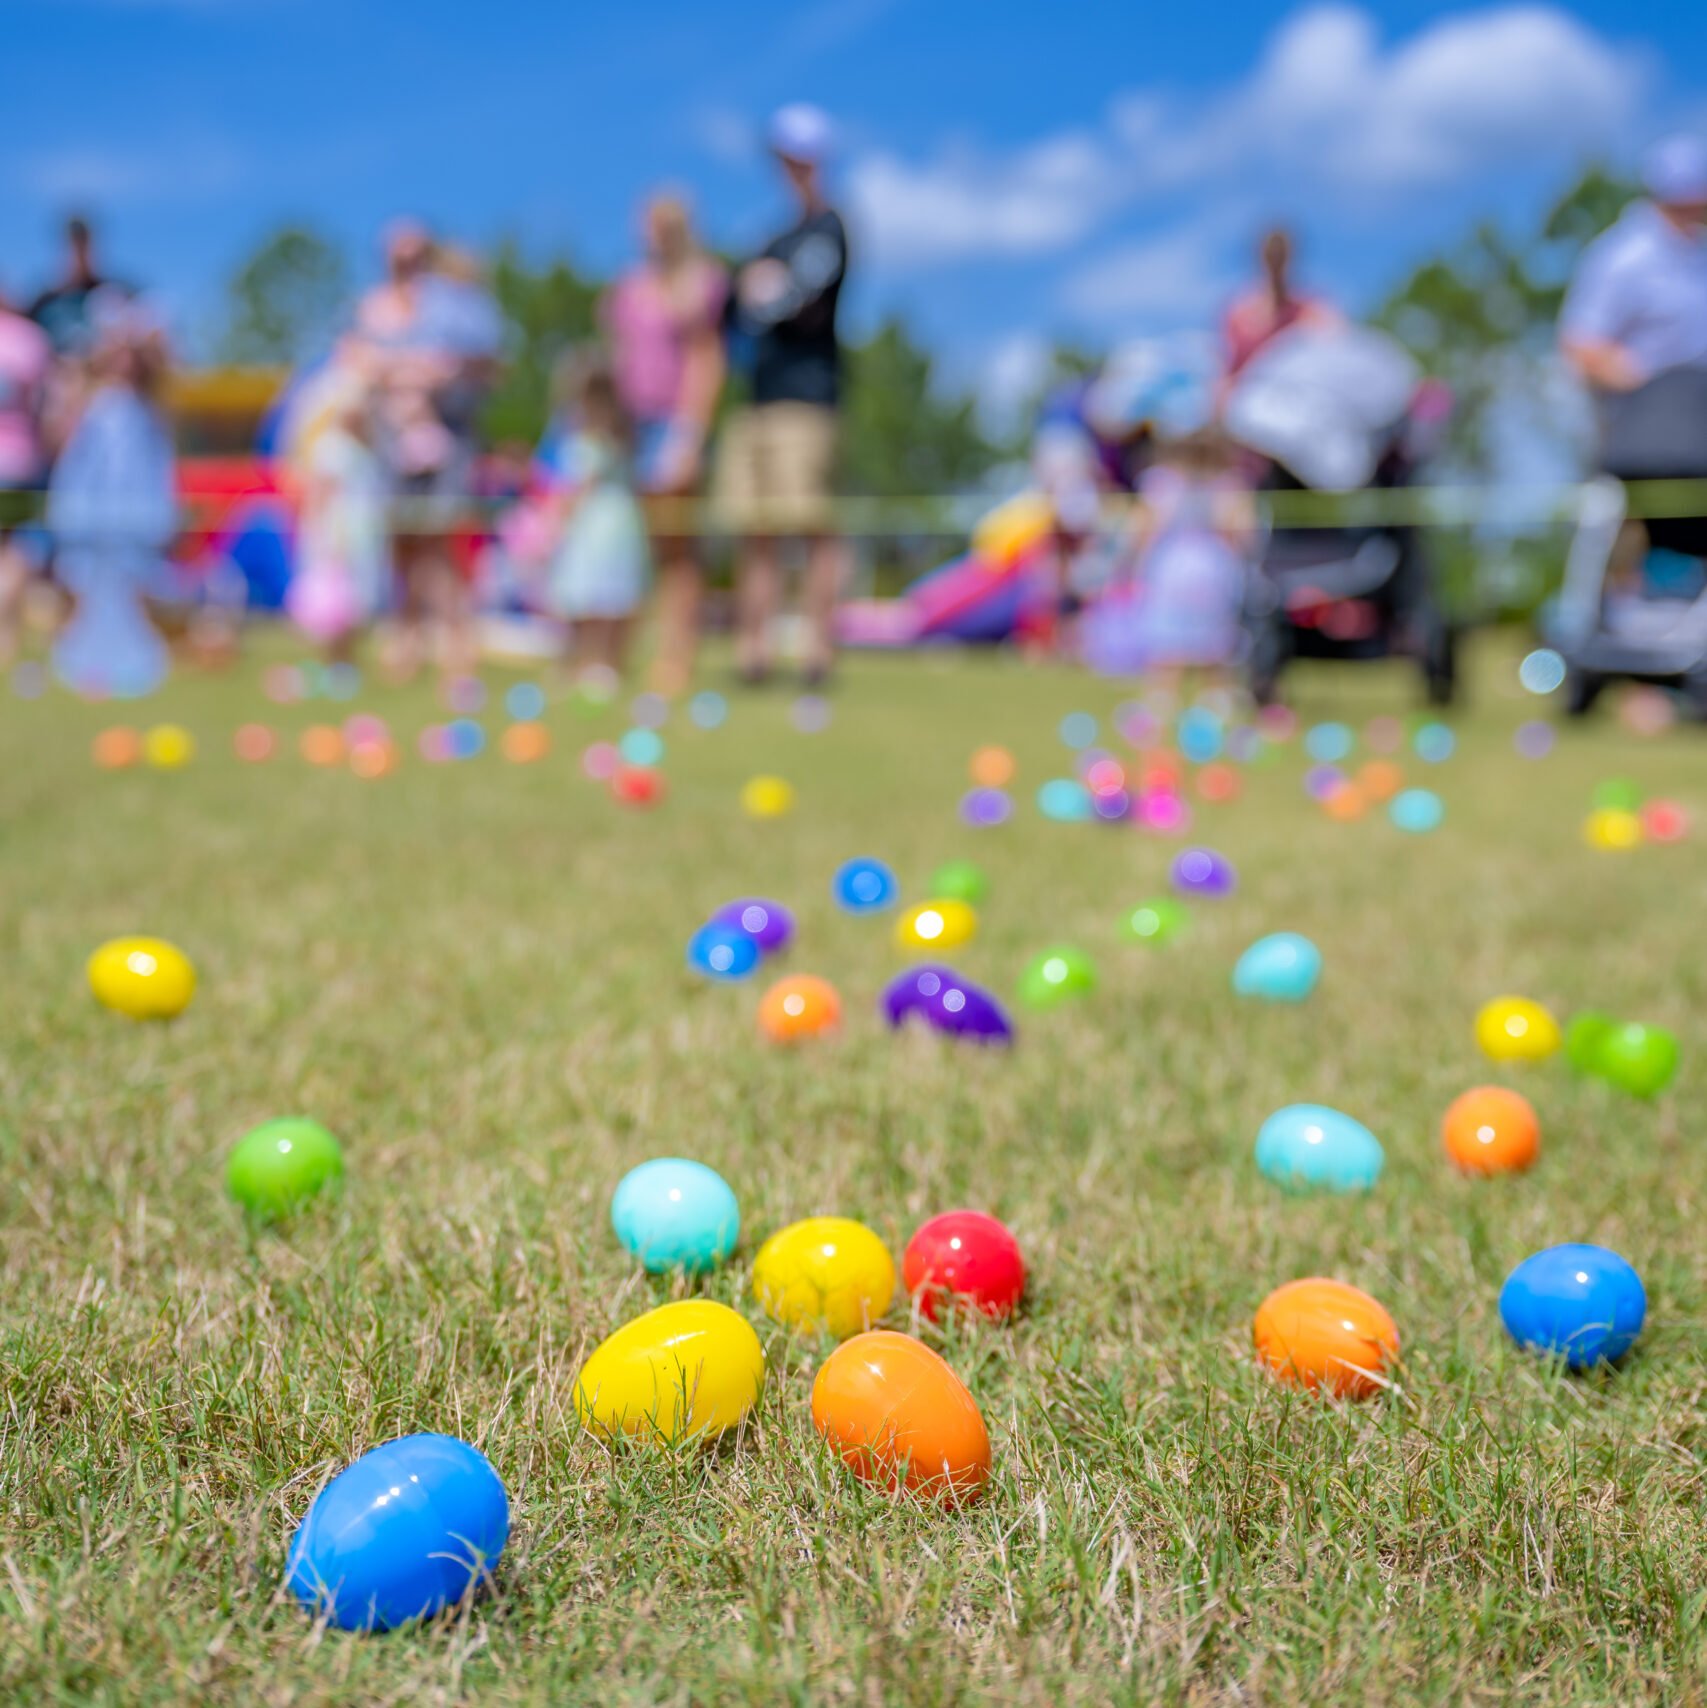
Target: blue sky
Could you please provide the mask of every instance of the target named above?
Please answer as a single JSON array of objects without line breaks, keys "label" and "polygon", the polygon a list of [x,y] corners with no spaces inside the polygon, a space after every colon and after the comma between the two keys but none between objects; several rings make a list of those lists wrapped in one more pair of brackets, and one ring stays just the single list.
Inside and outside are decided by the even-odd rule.
[{"label": "blue sky", "polygon": [[835,114],[842,138],[837,180],[856,232],[855,325],[897,310],[967,379],[997,398],[1024,390],[1043,341],[1058,334],[1095,342],[1212,320],[1264,219],[1284,215],[1304,231],[1310,277],[1354,306],[1371,301],[1415,259],[1482,216],[1528,221],[1586,158],[1627,159],[1660,128],[1707,123],[1707,10],[1696,0],[1554,5],[1306,4],[1225,0],[1218,6],[981,0],[661,0],[625,8],[518,0],[4,0],[7,121],[0,135],[0,286],[19,296],[50,269],[55,218],[73,204],[100,214],[108,263],[155,288],[189,339],[210,326],[232,265],[281,218],[310,219],[347,243],[365,269],[379,223],[401,209],[420,213],[474,244],[512,233],[538,255],[560,250],[599,270],[629,253],[637,198],[663,180],[689,187],[715,239],[738,249],[776,219],[781,195],[751,138],[766,111],[787,99],[814,99]]}]

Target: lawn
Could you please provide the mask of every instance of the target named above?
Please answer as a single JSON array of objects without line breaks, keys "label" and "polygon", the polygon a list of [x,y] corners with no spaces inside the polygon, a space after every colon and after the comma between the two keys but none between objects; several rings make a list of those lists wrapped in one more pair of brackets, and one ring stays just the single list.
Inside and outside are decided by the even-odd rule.
[{"label": "lawn", "polygon": [[[97,771],[88,744],[115,711],[57,697],[0,702],[5,1019],[0,1038],[0,1698],[44,1702],[894,1702],[1697,1701],[1707,1695],[1707,1362],[1703,1362],[1707,763],[1698,729],[1639,739],[1606,712],[1534,762],[1513,753],[1513,730],[1536,711],[1502,642],[1481,645],[1453,759],[1405,769],[1447,801],[1441,830],[1407,838],[1380,817],[1337,824],[1305,798],[1297,742],[1247,772],[1240,800],[1199,808],[1192,836],[1227,853],[1241,882],[1159,948],[1121,939],[1122,911],[1165,888],[1177,842],[1128,829],[1049,823],[1031,805],[1038,783],[1069,768],[1055,726],[1073,708],[1108,717],[1117,686],[1001,658],[854,660],[822,734],[792,728],[787,691],[734,698],[725,728],[667,725],[669,798],[654,812],[623,811],[580,772],[580,747],[624,725],[555,699],[548,760],[426,765],[411,740],[438,712],[426,690],[372,690],[350,706],[267,704],[256,658],[228,677],[178,680],[144,712],[189,726],[202,752],[185,771]],[[815,1437],[807,1399],[827,1344],[775,1330],[750,1299],[750,1259],[768,1232],[813,1211],[859,1216],[898,1252],[926,1214],[966,1202],[1001,1214],[1024,1242],[1033,1280],[1018,1322],[924,1330],[973,1389],[995,1445],[989,1497],[959,1513],[897,1503],[854,1482]],[[606,1212],[623,1171],[661,1153],[710,1162],[741,1196],[742,1247],[704,1290],[747,1311],[765,1336],[771,1374],[754,1421],[715,1449],[608,1451],[576,1421],[574,1373],[601,1336],[687,1285],[646,1278],[616,1245]],[[515,1522],[495,1593],[434,1624],[367,1639],[318,1629],[279,1587],[289,1536],[323,1478],[369,1446],[424,1428],[476,1441],[506,1481]],[[1095,955],[1101,988],[1079,1005],[1019,1016],[1011,1054],[886,1031],[874,1003],[901,961],[887,920],[839,913],[829,876],[855,853],[890,860],[911,898],[945,858],[978,859],[992,888],[961,970],[1009,997],[1028,958],[1059,941]],[[1531,1250],[1577,1238],[1624,1251],[1648,1285],[1648,1330],[1622,1369],[1573,1378],[1514,1349],[1496,1311],[1500,1281]],[[1266,1378],[1250,1356],[1251,1315],[1272,1286],[1313,1273],[1345,1278],[1384,1301],[1404,1340],[1397,1389],[1361,1405],[1308,1400]],[[1473,1046],[1476,1006],[1506,990],[1674,1026],[1685,1052],[1674,1087],[1648,1105],[1552,1063],[1503,1072]],[[830,977],[848,1005],[841,1036],[789,1052],[765,1045],[753,1024],[761,982],[710,987],[686,972],[683,945],[711,908],[741,893],[777,896],[799,913],[791,966]],[[252,1233],[224,1194],[223,1157],[248,1126],[300,1110],[344,1138],[348,1190],[280,1231]],[[1349,1110],[1387,1145],[1387,1174],[1366,1198],[1285,1196],[1256,1173],[1251,1150],[1263,1117],[1296,1100]],[[1541,1113],[1544,1154],[1531,1175],[1471,1183],[1447,1169],[1437,1130],[1448,1101],[1486,1079],[1519,1084]],[[99,941],[136,930],[171,938],[195,958],[202,988],[177,1023],[138,1026],[96,1007],[82,968]],[[382,713],[412,744],[390,777],[235,760],[231,732],[252,717],[289,731],[360,708]],[[1694,809],[1695,840],[1607,855],[1579,839],[1592,786],[1615,774]],[[1300,1008],[1251,1006],[1229,993],[1231,962],[1254,936],[1283,927],[1313,936],[1326,956],[1321,988]],[[1411,681],[1371,668],[1297,677],[1303,720],[1409,710]],[[971,831],[956,816],[972,749],[990,741],[1019,758],[1014,820]],[[798,809],[764,824],[741,815],[739,785],[760,770],[793,780]]]}]

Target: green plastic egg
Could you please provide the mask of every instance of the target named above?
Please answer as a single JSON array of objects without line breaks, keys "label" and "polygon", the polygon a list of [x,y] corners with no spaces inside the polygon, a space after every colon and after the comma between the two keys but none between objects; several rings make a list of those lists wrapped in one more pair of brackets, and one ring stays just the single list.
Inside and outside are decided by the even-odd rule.
[{"label": "green plastic egg", "polygon": [[345,1171],[341,1147],[331,1132],[319,1123],[303,1117],[286,1117],[266,1122],[249,1131],[233,1150],[227,1164],[227,1183],[232,1196],[249,1214],[266,1220],[286,1216],[323,1192],[340,1186]]}]

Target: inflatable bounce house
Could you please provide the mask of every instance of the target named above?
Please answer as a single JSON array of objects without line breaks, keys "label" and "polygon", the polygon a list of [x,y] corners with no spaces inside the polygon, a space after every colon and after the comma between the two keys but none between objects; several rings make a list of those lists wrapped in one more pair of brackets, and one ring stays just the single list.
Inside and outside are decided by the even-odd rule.
[{"label": "inflatable bounce house", "polygon": [[854,602],[845,607],[839,619],[841,639],[848,646],[901,648],[938,643],[989,644],[1047,635],[1055,612],[1055,517],[1053,505],[1043,493],[1028,491],[1004,502],[977,525],[968,552],[919,578],[899,599]]}]

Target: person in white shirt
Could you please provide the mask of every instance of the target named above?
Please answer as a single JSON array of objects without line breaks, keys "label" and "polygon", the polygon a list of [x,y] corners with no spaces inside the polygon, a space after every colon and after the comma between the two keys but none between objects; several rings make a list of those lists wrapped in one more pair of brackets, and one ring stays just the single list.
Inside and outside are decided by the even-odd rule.
[{"label": "person in white shirt", "polygon": [[1636,202],[1584,252],[1564,303],[1560,330],[1563,353],[1587,383],[1601,393],[1629,392],[1673,368],[1707,366],[1707,141],[1679,135],[1657,145],[1646,159],[1643,176],[1647,197]]}]

